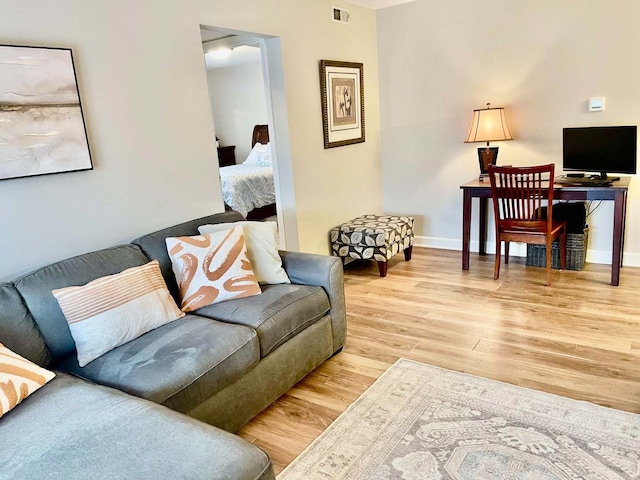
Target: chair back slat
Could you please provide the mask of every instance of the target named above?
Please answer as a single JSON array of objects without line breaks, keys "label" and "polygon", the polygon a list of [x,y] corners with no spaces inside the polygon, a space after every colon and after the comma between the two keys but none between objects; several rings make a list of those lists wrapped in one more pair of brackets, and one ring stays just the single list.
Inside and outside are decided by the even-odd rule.
[{"label": "chair back slat", "polygon": [[[489,172],[496,222],[504,222],[522,225],[528,224],[534,228],[538,223],[544,229],[547,223],[551,225],[552,213],[554,164],[529,167],[506,167],[490,166]],[[543,206],[547,207],[547,219],[541,222]]]}]

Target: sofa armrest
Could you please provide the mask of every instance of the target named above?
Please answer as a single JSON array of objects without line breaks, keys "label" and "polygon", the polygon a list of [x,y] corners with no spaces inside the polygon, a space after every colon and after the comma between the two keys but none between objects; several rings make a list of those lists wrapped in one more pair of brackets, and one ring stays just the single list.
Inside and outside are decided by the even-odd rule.
[{"label": "sofa armrest", "polygon": [[336,352],[345,345],[346,333],[346,310],[344,290],[344,281],[342,261],[338,258],[324,255],[285,251],[279,251],[284,267],[292,283],[297,284],[321,286],[327,294],[331,305],[329,312],[332,321],[333,341],[333,351]]}]

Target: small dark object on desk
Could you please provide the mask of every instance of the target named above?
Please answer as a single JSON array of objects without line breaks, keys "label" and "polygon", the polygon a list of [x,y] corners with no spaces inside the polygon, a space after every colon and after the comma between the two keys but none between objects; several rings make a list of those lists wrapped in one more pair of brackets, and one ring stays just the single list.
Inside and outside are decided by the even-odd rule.
[{"label": "small dark object on desk", "polygon": [[598,187],[611,186],[614,180],[613,178],[606,178],[604,179],[599,176],[581,177],[571,177],[563,175],[561,176],[556,176],[554,179],[554,183],[557,184],[571,186],[593,186]]}]

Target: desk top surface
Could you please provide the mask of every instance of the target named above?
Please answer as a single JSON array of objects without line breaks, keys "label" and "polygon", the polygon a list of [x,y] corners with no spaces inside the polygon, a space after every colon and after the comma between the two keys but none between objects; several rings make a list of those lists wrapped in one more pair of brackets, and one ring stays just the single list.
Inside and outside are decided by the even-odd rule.
[{"label": "desk top surface", "polygon": [[[554,190],[562,189],[565,190],[574,190],[579,191],[600,189],[605,190],[628,190],[631,177],[623,176],[619,180],[614,182],[610,185],[605,186],[583,185],[568,185],[554,184]],[[484,188],[489,189],[491,188],[489,179],[487,178],[481,183],[478,178],[474,179],[460,186],[461,189],[480,189]]]}]

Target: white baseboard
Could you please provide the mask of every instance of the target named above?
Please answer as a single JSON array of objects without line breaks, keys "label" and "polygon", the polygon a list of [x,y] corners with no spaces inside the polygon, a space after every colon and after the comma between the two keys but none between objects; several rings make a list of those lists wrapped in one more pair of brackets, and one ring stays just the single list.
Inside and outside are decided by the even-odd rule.
[{"label": "white baseboard", "polygon": [[[426,247],[431,248],[462,251],[462,241],[459,239],[449,239],[445,238],[416,236],[414,239],[414,245],[420,247]],[[588,249],[587,254],[586,261],[590,263],[606,264],[611,265],[611,251],[596,250]],[[623,256],[623,266],[640,267],[640,253],[635,253],[625,252]],[[512,244],[510,250],[510,255],[524,257],[526,257],[526,244]],[[470,252],[479,252],[479,242],[473,239],[470,244]],[[495,254],[495,246],[493,242],[488,242],[487,247],[487,253],[491,254]]]},{"label": "white baseboard", "polygon": [[[611,265],[611,251],[595,250],[589,249],[587,251],[586,262],[593,263],[606,264]],[[640,254],[628,252],[623,252],[623,266],[636,267],[640,267]]]}]

